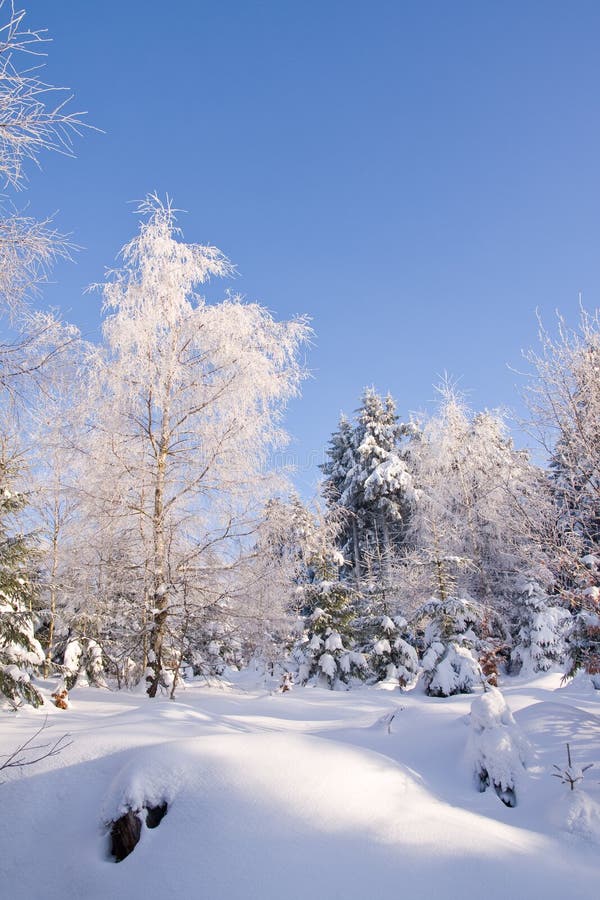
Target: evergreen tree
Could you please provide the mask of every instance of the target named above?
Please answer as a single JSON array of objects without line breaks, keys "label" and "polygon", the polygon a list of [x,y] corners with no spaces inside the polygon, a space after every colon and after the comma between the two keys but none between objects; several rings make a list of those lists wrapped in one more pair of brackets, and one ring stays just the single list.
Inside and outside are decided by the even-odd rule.
[{"label": "evergreen tree", "polygon": [[571,620],[566,638],[567,662],[566,677],[571,678],[582,670],[589,675],[595,688],[600,690],[600,617],[597,613],[581,610]]},{"label": "evergreen tree", "polygon": [[7,453],[7,443],[3,440],[0,462],[0,692],[15,709],[24,701],[37,707],[43,703],[42,697],[29,678],[33,668],[42,664],[44,660],[44,653],[34,634],[32,607],[34,593],[31,578],[31,550],[27,538],[19,533],[14,516],[24,507],[24,496],[15,487],[18,471],[14,461]]},{"label": "evergreen tree", "polygon": [[566,643],[566,677],[572,677],[582,670],[590,676],[595,687],[600,689],[600,589],[598,585],[600,581],[600,559],[594,555],[588,554],[580,560],[580,568],[575,577],[575,583],[569,594],[572,616],[567,624]]},{"label": "evergreen tree", "polygon": [[417,616],[417,621],[426,623],[424,634],[424,651],[422,661],[426,692],[431,696],[445,697],[460,693],[471,693],[475,685],[483,682],[484,678],[479,663],[472,652],[478,648],[479,642],[478,630],[482,619],[482,610],[477,604],[453,597],[449,597],[443,600],[433,599],[422,606]]},{"label": "evergreen tree", "polygon": [[323,485],[323,495],[330,510],[343,510],[338,543],[344,559],[357,584],[360,582],[361,566],[360,546],[357,514],[360,503],[357,485],[351,476],[357,464],[355,429],[346,417],[342,415],[339,422],[338,431],[334,432],[329,443],[326,462],[320,466],[325,478]]},{"label": "evergreen tree", "polygon": [[412,501],[412,483],[405,461],[401,441],[408,431],[407,427],[398,422],[393,399],[388,395],[384,400],[371,388],[366,388],[353,426],[344,416],[340,421],[339,429],[331,438],[327,460],[321,468],[325,476],[324,495],[330,506],[336,505],[346,512],[346,521],[342,532],[341,549],[358,586],[363,577],[378,580],[382,579],[404,541]]},{"label": "evergreen tree", "polygon": [[519,612],[516,626],[515,645],[511,654],[511,668],[527,673],[546,671],[554,664],[562,662],[565,654],[565,639],[569,612],[562,607],[552,603],[552,599],[537,583],[529,583],[522,592],[519,603],[514,608]]},{"label": "evergreen tree", "polygon": [[298,676],[300,682],[305,685],[311,678],[323,683],[332,689],[348,684],[352,675],[360,676],[366,673],[366,660],[362,653],[353,650],[353,632],[351,624],[355,616],[351,593],[347,585],[339,581],[322,581],[313,582],[305,596],[311,610],[306,617],[306,627],[302,638],[295,648],[294,655],[299,667]]},{"label": "evergreen tree", "polygon": [[400,616],[392,618],[386,615],[377,617],[370,623],[370,641],[363,650],[368,660],[369,667],[377,681],[385,681],[396,684],[402,689],[412,686],[416,681],[419,670],[418,655],[410,639],[406,620]]}]

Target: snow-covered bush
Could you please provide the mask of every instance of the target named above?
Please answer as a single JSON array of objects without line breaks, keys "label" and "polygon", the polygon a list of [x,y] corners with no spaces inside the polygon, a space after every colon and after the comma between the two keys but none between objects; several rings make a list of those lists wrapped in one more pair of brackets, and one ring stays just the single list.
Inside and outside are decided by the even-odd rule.
[{"label": "snow-covered bush", "polygon": [[567,610],[553,604],[545,591],[536,583],[529,583],[520,596],[520,601],[517,605],[518,617],[515,645],[511,654],[511,669],[525,673],[532,673],[546,671],[553,665],[562,661],[565,653],[565,633],[570,616]]},{"label": "snow-covered bush", "polygon": [[470,717],[470,731],[467,748],[467,754],[471,763],[478,788],[482,793],[489,786],[493,787],[502,802],[511,807],[516,806],[518,785],[526,765],[529,749],[528,743],[515,721],[503,696],[497,688],[489,687],[486,692],[472,702]]},{"label": "snow-covered bush", "polygon": [[242,661],[242,647],[230,617],[226,613],[225,607],[221,618],[202,623],[202,629],[190,639],[191,651],[189,655],[193,666],[194,675],[221,676],[228,667],[235,668],[241,667]]},{"label": "snow-covered bush", "polygon": [[461,693],[472,693],[474,687],[482,678],[481,668],[469,649],[454,642],[444,645],[436,641],[431,645],[423,656],[422,663],[427,693],[431,696],[440,697],[446,697]]},{"label": "snow-covered bush", "polygon": [[426,691],[430,696],[445,697],[460,693],[471,693],[475,685],[483,681],[483,675],[479,663],[471,651],[478,645],[478,638],[475,630],[480,623],[482,614],[478,605],[470,601],[449,597],[444,600],[432,599],[422,606],[417,615],[417,622],[427,622],[424,633],[424,649],[422,664]]},{"label": "snow-covered bush", "polygon": [[80,640],[74,639],[69,641],[65,649],[63,660],[63,678],[65,686],[69,691],[76,683],[87,684],[98,687],[106,687],[106,683],[102,651],[101,646],[94,640],[87,637]]}]

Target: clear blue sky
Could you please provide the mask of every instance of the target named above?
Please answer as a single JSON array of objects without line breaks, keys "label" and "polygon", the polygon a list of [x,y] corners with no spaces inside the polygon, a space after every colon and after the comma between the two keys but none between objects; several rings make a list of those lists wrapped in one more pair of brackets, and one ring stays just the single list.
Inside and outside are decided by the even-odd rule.
[{"label": "clear blue sky", "polygon": [[[86,284],[99,280],[137,224],[130,204],[150,191],[167,192],[186,213],[179,218],[187,240],[215,243],[239,266],[234,288],[283,317],[305,312],[312,317],[317,339],[308,360],[314,376],[286,420],[300,461],[320,456],[341,409],[351,413],[365,384],[393,392],[403,417],[432,399],[432,384],[444,369],[459,378],[475,406],[515,405],[517,378],[505,364],[519,365],[521,349],[535,343],[535,307],[549,319],[557,306],[574,319],[580,289],[588,306],[600,305],[600,53],[600,2],[422,2],[244,0],[96,3],[79,0],[23,0],[31,27],[47,26],[52,37],[46,74],[51,83],[69,85],[76,94],[75,107],[89,111],[89,122],[106,131],[77,141],[76,160],[46,156],[23,197],[36,215],[58,210],[57,224],[84,247],[75,265],[59,265],[44,298],[90,334],[99,326],[98,297],[81,294]],[[314,467],[297,479],[304,491],[317,474]]]}]

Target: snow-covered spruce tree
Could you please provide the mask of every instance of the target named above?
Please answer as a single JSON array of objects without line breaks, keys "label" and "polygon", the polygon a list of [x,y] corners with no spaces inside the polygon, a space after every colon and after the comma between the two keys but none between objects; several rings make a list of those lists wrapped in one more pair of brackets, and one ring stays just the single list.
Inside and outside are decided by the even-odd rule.
[{"label": "snow-covered spruce tree", "polygon": [[369,643],[362,648],[368,662],[369,668],[377,681],[385,681],[398,686],[402,689],[410,687],[415,683],[419,672],[419,665],[417,652],[410,639],[407,621],[401,616],[391,617],[384,615],[369,622]]},{"label": "snow-covered spruce tree", "polygon": [[110,275],[104,286],[104,344],[90,360],[89,406],[86,485],[91,514],[100,528],[109,522],[128,547],[134,546],[145,588],[138,598],[140,624],[146,622],[149,694],[155,696],[167,669],[177,667],[191,618],[201,628],[206,610],[209,619],[222,600],[240,588],[235,581],[273,480],[266,467],[268,453],[286,438],[279,424],[287,400],[296,394],[303,372],[296,354],[310,332],[305,320],[277,323],[265,309],[233,297],[211,305],[194,291],[212,276],[225,276],[232,270],[229,262],[217,248],[179,241],[171,207],[150,196],[141,210],[145,217],[138,235],[123,249],[123,267]]},{"label": "snow-covered spruce tree", "polygon": [[364,654],[353,649],[354,636],[351,624],[356,615],[351,590],[347,584],[340,581],[317,580],[303,593],[310,610],[305,617],[305,631],[302,639],[294,648],[294,657],[298,665],[298,679],[302,685],[312,679],[333,689],[348,685],[351,676],[364,677],[367,666]]},{"label": "snow-covered spruce tree", "polygon": [[570,617],[569,612],[563,607],[556,604],[557,598],[551,598],[537,583],[528,583],[524,588],[515,607],[516,615],[514,645],[511,654],[511,670],[526,673],[542,672],[563,661],[565,656],[565,639]]},{"label": "snow-covered spruce tree", "polygon": [[380,551],[375,556],[371,555],[371,567],[374,559],[380,560],[379,568],[383,571],[393,553],[401,546],[406,530],[412,495],[412,481],[400,450],[400,442],[406,428],[398,422],[393,399],[388,395],[383,402],[373,389],[366,389],[358,412],[356,437],[358,464],[350,475],[351,482],[355,483],[360,502],[358,514],[364,555],[376,548]]},{"label": "snow-covered spruce tree", "polygon": [[25,498],[16,485],[18,478],[18,465],[14,455],[10,452],[7,439],[2,439],[0,447],[0,693],[14,709],[24,701],[37,707],[43,703],[43,698],[30,680],[31,669],[42,664],[44,659],[42,647],[35,638],[32,614],[33,589],[31,579],[31,550],[27,537],[20,533],[15,517],[25,504]]},{"label": "snow-covered spruce tree", "polygon": [[325,477],[322,486],[322,493],[329,510],[344,510],[338,540],[339,549],[346,561],[345,568],[349,569],[358,586],[361,574],[358,525],[356,511],[357,501],[350,483],[350,473],[356,465],[356,445],[354,427],[344,414],[339,419],[338,429],[330,438],[326,462],[320,466]]},{"label": "snow-covered spruce tree", "polygon": [[581,568],[569,593],[572,616],[567,623],[566,642],[566,664],[565,677],[570,678],[581,672],[587,673],[596,689],[600,689],[600,586],[600,558],[588,553],[581,561]]},{"label": "snow-covered spruce tree", "polygon": [[567,664],[565,675],[568,679],[580,672],[584,672],[589,675],[592,683],[596,689],[600,691],[600,614],[582,610],[573,616],[569,623],[568,631],[566,636]]},{"label": "snow-covered spruce tree", "polygon": [[[343,523],[335,515],[324,514],[318,505],[307,507],[293,491],[287,500],[275,499],[268,504],[268,514],[261,532],[262,551],[260,555],[276,591],[285,598],[288,612],[297,619],[295,629],[291,619],[287,620],[288,636],[280,643],[279,670],[288,672],[291,665],[300,683],[305,685],[309,679],[326,684],[332,688],[347,683],[350,675],[360,673],[364,667],[364,657],[353,651],[354,637],[352,624],[355,616],[355,597],[349,585],[339,580],[339,573],[344,560],[336,545]],[[287,648],[290,653],[289,662],[283,661],[281,651]]]},{"label": "snow-covered spruce tree", "polygon": [[[246,651],[273,676],[282,677],[284,672],[289,672],[289,655],[300,636],[304,633],[307,615],[313,612],[311,597],[323,577],[335,577],[344,560],[335,545],[340,525],[316,504],[306,505],[295,491],[290,491],[287,497],[276,497],[268,501],[264,518],[258,533],[258,539],[245,584],[252,597],[252,608],[265,610],[265,614],[246,624],[244,644]],[[266,611],[280,609],[280,617],[276,619]]]},{"label": "snow-covered spruce tree", "polygon": [[338,431],[331,438],[327,461],[321,466],[325,477],[323,489],[325,497],[330,507],[338,506],[346,512],[346,523],[342,533],[341,548],[358,585],[364,574],[377,581],[383,578],[404,541],[412,495],[412,482],[405,463],[401,442],[407,430],[398,420],[393,399],[389,395],[383,400],[371,387],[364,391],[354,427],[342,416]]},{"label": "snow-covered spruce tree", "polygon": [[478,604],[453,597],[448,597],[443,600],[434,598],[424,604],[417,613],[415,623],[424,626],[422,667],[426,691],[430,696],[445,697],[460,693],[471,693],[476,685],[484,683],[484,677],[479,664],[473,652],[479,645],[478,631],[484,613]]}]

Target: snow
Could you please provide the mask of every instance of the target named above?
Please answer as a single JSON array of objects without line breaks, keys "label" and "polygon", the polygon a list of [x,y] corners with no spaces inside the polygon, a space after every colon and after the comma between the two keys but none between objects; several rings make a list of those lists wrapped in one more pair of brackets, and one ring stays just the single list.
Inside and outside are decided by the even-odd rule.
[{"label": "snow", "polygon": [[68,643],[64,653],[63,664],[66,670],[70,673],[75,674],[78,672],[83,651],[80,643],[77,640],[73,640]]},{"label": "snow", "polygon": [[[518,805],[510,810],[491,791],[477,793],[465,748],[473,695],[431,699],[418,689],[400,694],[366,687],[342,693],[311,687],[280,694],[247,672],[235,680],[185,684],[176,700],[148,700],[144,695],[79,687],[71,691],[71,710],[22,708],[16,715],[3,713],[0,752],[6,754],[32,734],[48,714],[47,740],[70,731],[73,743],[58,756],[20,770],[3,771],[0,835],[0,881],[4,897],[21,900],[44,896],[45,900],[156,900],[178,896],[202,896],[217,900],[329,897],[347,900],[405,895],[418,900],[440,895],[452,900],[485,893],[487,900],[509,897],[584,900],[594,896],[599,874],[598,853],[600,789],[593,768],[572,793],[551,776],[552,766],[566,759],[565,740],[570,741],[574,764],[581,767],[598,760],[600,725],[598,695],[571,685],[564,691],[558,675],[508,679],[501,689],[512,715],[498,692],[475,696],[473,720],[486,731],[520,728],[532,749]],[[139,845],[118,865],[109,858],[107,823],[126,809],[166,802],[169,811],[156,829],[143,828]],[[46,698],[52,688],[40,687]]]}]

